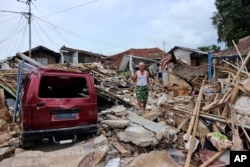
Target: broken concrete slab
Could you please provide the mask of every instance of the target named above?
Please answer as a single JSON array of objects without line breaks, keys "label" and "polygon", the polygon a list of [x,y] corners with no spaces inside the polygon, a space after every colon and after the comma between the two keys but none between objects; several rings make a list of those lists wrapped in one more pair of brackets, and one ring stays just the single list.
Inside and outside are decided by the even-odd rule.
[{"label": "broken concrete slab", "polygon": [[29,166],[36,167],[46,167],[48,166],[53,167],[57,167],[80,166],[86,166],[93,167],[99,164],[108,151],[109,149],[107,142],[107,138],[103,136],[101,136],[93,139],[89,142],[82,144],[78,144],[72,147],[60,150],[48,152],[36,151],[27,151],[15,154],[15,156],[4,160],[0,162],[0,166],[17,167],[25,167]]},{"label": "broken concrete slab", "polygon": [[151,121],[153,121],[157,119],[161,114],[161,113],[153,111],[149,111],[144,113],[143,112],[142,117]]},{"label": "broken concrete slab", "polygon": [[[160,136],[164,137],[170,141],[168,142],[173,142],[177,140],[177,133],[180,131],[176,128],[171,126],[159,124],[146,119],[142,117],[137,115],[137,114],[130,111],[128,113],[128,119],[133,123],[140,125],[149,130],[157,134],[162,134],[157,136],[159,137]],[[157,138],[160,140],[161,140],[161,138]]]},{"label": "broken concrete slab", "polygon": [[100,135],[100,136],[89,139],[90,140],[80,142],[76,144],[76,146],[80,145],[90,147],[97,147],[108,144],[108,140],[107,137],[103,136],[105,135]]},{"label": "broken concrete slab", "polygon": [[107,117],[106,118],[109,120],[123,120],[123,119],[110,114],[109,114],[105,116]]},{"label": "broken concrete slab", "polygon": [[180,165],[184,165],[185,163],[186,158],[184,153],[182,151],[175,149],[168,149],[167,151],[170,156],[174,159],[176,163]]},{"label": "broken concrete slab", "polygon": [[155,138],[155,134],[152,132],[140,126],[130,126],[125,129],[124,132],[118,132],[117,135],[120,141],[129,142],[131,142],[138,146],[144,147],[147,146],[152,145],[156,145],[157,143],[157,142]]},{"label": "broken concrete slab", "polygon": [[179,167],[179,166],[171,157],[166,151],[152,151],[149,153],[145,153],[141,154],[132,161],[128,166],[131,167],[136,167],[140,166],[147,167],[153,167],[151,166],[158,167]]},{"label": "broken concrete slab", "polygon": [[116,116],[122,116],[126,114],[126,112],[127,108],[122,105],[117,105],[113,107],[112,106],[111,111],[113,111]]},{"label": "broken concrete slab", "polygon": [[133,161],[134,157],[125,157],[121,159],[121,167],[127,167],[127,165]]},{"label": "broken concrete slab", "polygon": [[103,120],[102,123],[106,124],[111,127],[114,128],[126,128],[129,124],[130,121],[128,120]]},{"label": "broken concrete slab", "polygon": [[113,158],[112,160],[111,158],[105,166],[106,167],[119,167],[120,165],[120,158]]}]

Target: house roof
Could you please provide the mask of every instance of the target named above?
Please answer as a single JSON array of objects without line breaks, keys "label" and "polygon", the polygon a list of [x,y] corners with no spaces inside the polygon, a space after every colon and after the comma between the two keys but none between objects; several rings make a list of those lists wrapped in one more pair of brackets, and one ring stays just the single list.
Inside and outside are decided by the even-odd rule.
[{"label": "house roof", "polygon": [[[34,54],[38,52],[43,51],[47,52],[53,56],[58,61],[60,58],[60,53],[54,51],[48,48],[41,45],[38,46],[31,49],[31,53]],[[29,50],[26,51],[22,53],[25,54],[27,56],[29,56]]]},{"label": "house roof", "polygon": [[207,55],[208,53],[209,52],[205,52],[198,49],[193,49],[179,46],[175,46],[175,47],[171,49],[168,53],[172,53],[174,50],[179,49],[180,49],[192,52],[196,53],[201,54]]},{"label": "house roof", "polygon": [[65,51],[77,51],[77,52],[89,55],[99,57],[104,57],[104,55],[100,54],[87,51],[83,50],[75,49],[64,46],[62,46],[60,50]]},{"label": "house roof", "polygon": [[117,54],[113,55],[110,57],[111,61],[107,64],[106,63],[104,64],[111,67],[115,67],[118,68],[118,66],[119,66],[123,56],[126,55],[130,55],[147,59],[162,59],[167,56],[167,53],[162,50],[158,48],[150,48],[136,49],[132,48],[132,49],[127,50]]},{"label": "house roof", "polygon": [[[238,43],[236,45],[238,49],[242,56],[243,55],[247,55],[250,50],[250,36],[246,36],[246,37],[240,39]],[[230,56],[234,56],[238,55],[238,53],[235,47],[230,47],[230,48],[214,53],[213,52],[213,57],[219,57]]]}]

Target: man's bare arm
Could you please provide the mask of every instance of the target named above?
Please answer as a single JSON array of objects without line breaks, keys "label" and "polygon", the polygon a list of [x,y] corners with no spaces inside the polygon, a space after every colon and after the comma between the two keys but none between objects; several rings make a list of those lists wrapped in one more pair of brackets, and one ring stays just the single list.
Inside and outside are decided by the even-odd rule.
[{"label": "man's bare arm", "polygon": [[136,71],[134,76],[132,76],[132,79],[135,83],[137,79],[137,73]]}]

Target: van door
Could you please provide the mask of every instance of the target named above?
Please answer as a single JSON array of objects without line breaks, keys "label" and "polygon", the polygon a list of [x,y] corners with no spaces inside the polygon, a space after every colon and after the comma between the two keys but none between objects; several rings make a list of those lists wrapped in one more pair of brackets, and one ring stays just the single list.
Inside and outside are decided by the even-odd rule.
[{"label": "van door", "polygon": [[55,74],[47,74],[41,77],[39,88],[37,94],[37,100],[32,113],[32,129],[34,130],[51,129],[73,127],[76,126],[92,124],[96,123],[96,113],[95,109],[96,101],[95,97],[92,96],[91,84],[93,84],[89,77],[84,76],[84,74],[80,74],[70,73],[71,74],[63,73],[59,73]]}]

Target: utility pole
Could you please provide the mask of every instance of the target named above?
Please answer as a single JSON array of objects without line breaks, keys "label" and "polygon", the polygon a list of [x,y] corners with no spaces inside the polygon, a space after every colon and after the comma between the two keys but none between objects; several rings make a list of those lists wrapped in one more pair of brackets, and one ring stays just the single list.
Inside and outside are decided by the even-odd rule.
[{"label": "utility pole", "polygon": [[163,41],[163,51],[165,51],[165,41]]},{"label": "utility pole", "polygon": [[29,5],[28,20],[29,28],[29,57],[31,57],[31,19],[32,15],[31,10],[31,0],[27,0],[27,4]]},{"label": "utility pole", "polygon": [[21,0],[17,0],[17,1],[25,3],[29,6],[29,11],[28,12],[24,12],[20,13],[22,14],[28,19],[29,29],[29,57],[31,57],[31,49],[32,41],[31,38],[32,40],[31,35],[32,37],[31,30],[31,20],[32,16],[31,9],[31,4],[32,0],[27,0],[26,2]]}]

